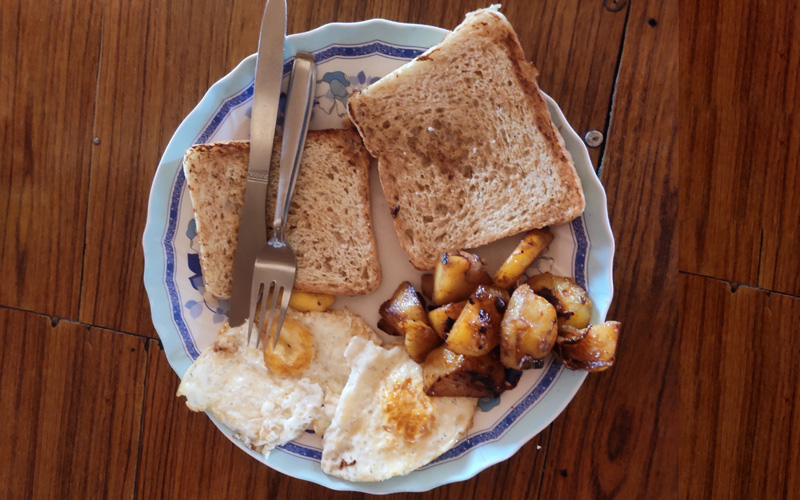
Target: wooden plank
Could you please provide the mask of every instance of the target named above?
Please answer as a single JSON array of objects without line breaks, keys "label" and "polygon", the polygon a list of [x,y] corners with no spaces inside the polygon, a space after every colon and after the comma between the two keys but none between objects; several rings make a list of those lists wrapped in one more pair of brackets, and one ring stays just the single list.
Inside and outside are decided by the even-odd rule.
[{"label": "wooden plank", "polygon": [[110,1],[105,5],[103,21],[103,52],[98,83],[97,119],[94,134],[101,139],[92,162],[81,320],[88,323],[155,337],[142,279],[143,259],[141,236],[144,228],[150,185],[161,154],[176,128],[214,82],[229,71],[256,48],[262,6],[258,1],[234,5],[209,0],[167,2],[153,0],[149,2]]},{"label": "wooden plank", "polygon": [[[558,102],[570,123],[581,137],[594,128],[605,133],[615,71],[618,60],[627,9],[626,2],[619,2],[623,7],[615,11],[605,8],[602,2],[581,2],[577,0],[532,2],[516,1],[504,2],[501,10],[515,27],[527,58],[533,62],[540,71],[540,87]],[[292,32],[303,31],[333,21],[359,21],[372,18],[384,18],[400,22],[427,24],[452,29],[462,21],[466,13],[486,7],[488,3],[477,0],[452,0],[437,2],[352,2],[298,3],[289,6],[289,27]],[[593,162],[597,168],[600,149],[589,149]]]},{"label": "wooden plank", "polygon": [[[227,9],[217,2],[171,2],[169,8],[162,8],[160,0],[147,3],[109,2],[104,11],[103,58],[100,71],[95,135],[102,139],[92,164],[81,321],[154,336],[142,283],[143,262],[140,244],[150,183],[160,155],[178,123],[189,112],[210,85],[256,48],[260,5],[250,3]],[[572,2],[544,2],[533,18],[522,3],[510,3],[506,12],[517,28],[525,50],[542,68],[542,84],[559,102],[579,132],[593,128],[604,129],[625,12],[611,13],[601,6]],[[289,9],[289,32],[303,31],[328,22],[360,20],[372,17],[385,17],[454,28],[467,12],[484,5],[476,1],[443,3],[432,9],[409,3],[295,3]]]},{"label": "wooden plank", "polygon": [[[232,490],[244,499],[258,497],[304,499],[341,499],[364,498],[362,494],[335,492],[314,484],[291,478],[270,469],[251,458],[230,442],[211,422],[205,414],[191,412],[185,405],[185,399],[175,397],[179,380],[170,367],[162,350],[154,340],[150,343],[144,420],[142,430],[142,452],[137,484],[137,497],[142,498],[229,498]],[[544,432],[532,440],[509,460],[493,467],[467,481],[450,485],[422,494],[408,494],[388,495],[389,499],[411,498],[430,499],[453,498],[469,500],[483,500],[487,498],[506,498],[513,500],[536,498],[544,462],[548,433]]]},{"label": "wooden plank", "polygon": [[616,365],[607,372],[589,375],[583,388],[554,424],[540,498],[672,498],[677,492],[677,323],[677,242],[676,235],[677,171],[672,167],[677,150],[677,83],[678,57],[675,42],[678,35],[677,3],[652,0],[632,3],[617,84],[609,141],[603,162],[602,179],[606,188],[617,250],[614,269],[616,298],[608,317],[623,321]]},{"label": "wooden plank", "polygon": [[0,308],[0,395],[0,414],[4,423],[0,428],[0,481],[4,494],[12,498],[130,498],[133,493],[146,366],[145,343],[143,339],[96,329],[65,321],[53,326],[49,318],[35,314]]},{"label": "wooden plank", "polygon": [[[603,2],[590,2],[572,0],[565,2],[509,2],[507,15],[519,34],[526,55],[540,71],[539,83],[542,90],[555,99],[571,125],[582,139],[589,130],[598,130],[606,135],[615,75],[620,53],[627,9],[627,2],[620,2],[623,6],[620,10],[612,11],[605,7]],[[599,166],[601,148],[588,148],[595,169]]]},{"label": "wooden plank", "polygon": [[800,249],[800,226],[797,215],[800,211],[800,174],[800,146],[795,139],[800,133],[800,119],[795,111],[800,93],[800,18],[797,2],[739,2],[698,2],[682,11],[681,66],[693,69],[680,74],[686,83],[681,86],[680,101],[685,114],[692,117],[681,130],[681,181],[680,218],[682,249],[680,259],[681,270],[800,295],[800,263],[795,257]]},{"label": "wooden plank", "polygon": [[800,402],[800,368],[797,363],[800,344],[796,326],[800,323],[800,299],[741,286],[737,289],[722,281],[697,276],[681,275],[681,355],[680,434],[680,498],[790,498],[800,491]]},{"label": "wooden plank", "polygon": [[94,3],[65,2],[5,1],[0,7],[0,52],[0,148],[3,153],[3,167],[0,172],[0,275],[4,277],[0,291],[0,304],[64,317],[77,318],[79,301],[89,165],[94,92],[100,41],[100,6]]}]

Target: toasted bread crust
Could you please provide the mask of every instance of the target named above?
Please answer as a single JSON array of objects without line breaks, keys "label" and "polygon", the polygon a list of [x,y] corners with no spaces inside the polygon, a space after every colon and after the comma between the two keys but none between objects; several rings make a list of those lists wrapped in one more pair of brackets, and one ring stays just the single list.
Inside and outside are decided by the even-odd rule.
[{"label": "toasted bread crust", "polygon": [[[529,229],[567,222],[580,215],[585,204],[579,177],[536,84],[537,70],[525,60],[522,48],[509,22],[493,8],[470,13],[464,22],[436,46],[364,90],[350,95],[347,110],[371,154],[378,158],[381,184],[394,219],[398,240],[417,269],[430,269],[442,252],[463,248],[473,248]],[[490,192],[488,183],[505,184],[516,201]],[[518,199],[529,195],[536,210],[530,210]],[[493,95],[481,95],[474,89],[487,89],[491,80]],[[538,182],[546,187],[538,192],[530,185]],[[465,89],[455,98],[455,89]],[[529,144],[522,145],[523,139],[530,137]],[[514,168],[506,168],[515,160]]]},{"label": "toasted bread crust", "polygon": [[[369,177],[370,158],[355,130],[324,130],[309,132],[293,201],[287,223],[287,240],[295,251],[299,263],[295,290],[338,295],[357,295],[371,292],[380,284],[381,275],[370,212]],[[183,164],[194,212],[201,265],[206,292],[218,298],[230,298],[234,255],[240,223],[249,157],[249,141],[234,141],[222,143],[196,145],[186,151]],[[276,138],[272,161],[270,185],[265,217],[271,224],[274,205],[281,140]],[[331,224],[331,218],[337,218],[338,224]]]}]

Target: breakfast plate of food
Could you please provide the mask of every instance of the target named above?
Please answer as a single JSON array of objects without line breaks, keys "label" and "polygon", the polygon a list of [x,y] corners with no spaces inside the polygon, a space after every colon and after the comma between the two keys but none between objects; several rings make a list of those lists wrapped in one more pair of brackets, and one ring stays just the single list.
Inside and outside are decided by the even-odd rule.
[{"label": "breakfast plate of food", "polygon": [[224,434],[252,457],[281,472],[334,489],[379,493],[423,490],[466,479],[507,458],[552,422],[570,401],[588,373],[611,367],[620,323],[604,321],[613,293],[612,264],[614,249],[604,193],[585,147],[554,101],[536,87],[536,69],[525,60],[512,26],[495,7],[470,13],[455,31],[376,19],[357,23],[334,23],[286,38],[284,77],[286,81],[295,53],[311,53],[318,67],[310,128],[288,221],[287,239],[299,259],[295,289],[278,345],[261,351],[246,344],[244,329],[227,325],[232,270],[248,161],[255,55],[247,58],[212,87],[173,134],[154,177],[144,235],[145,281],[154,323],[169,362],[182,381],[178,393],[192,410],[205,411]]}]

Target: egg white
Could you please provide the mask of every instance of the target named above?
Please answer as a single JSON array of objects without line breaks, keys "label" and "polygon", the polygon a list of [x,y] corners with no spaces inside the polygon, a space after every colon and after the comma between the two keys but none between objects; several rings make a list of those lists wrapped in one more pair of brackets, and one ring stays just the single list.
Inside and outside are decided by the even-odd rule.
[{"label": "egg white", "polygon": [[[344,354],[351,367],[350,376],[342,393],[332,422],[323,439],[322,468],[325,473],[351,481],[381,481],[394,476],[406,474],[430,462],[452,447],[465,436],[471,426],[477,400],[473,398],[427,397],[422,390],[422,369],[402,347],[394,347],[388,350],[359,338],[352,338]],[[389,408],[395,408],[398,414],[392,414]]]},{"label": "egg white", "polygon": [[311,332],[314,340],[314,353],[310,365],[295,376],[279,376],[267,370],[261,350],[246,345],[246,326],[231,328],[223,327],[217,340],[202,353],[186,372],[176,394],[187,397],[187,406],[194,411],[208,411],[232,430],[247,446],[266,455],[275,447],[297,438],[308,428],[323,435],[331,421],[342,390],[351,371],[343,354],[349,341],[356,336],[368,342],[380,343],[380,339],[358,316],[346,311],[313,312],[301,313],[290,311],[290,315]]}]

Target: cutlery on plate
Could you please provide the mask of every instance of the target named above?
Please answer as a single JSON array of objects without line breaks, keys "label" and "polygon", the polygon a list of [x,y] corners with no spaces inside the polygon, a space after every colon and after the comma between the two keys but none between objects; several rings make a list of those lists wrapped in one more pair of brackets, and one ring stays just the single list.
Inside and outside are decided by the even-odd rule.
[{"label": "cutlery on plate", "polygon": [[316,76],[316,63],[312,54],[296,54],[289,85],[283,132],[272,237],[259,253],[255,262],[250,299],[251,322],[248,331],[248,343],[250,343],[254,323],[261,319],[256,340],[256,348],[260,343],[263,331],[265,339],[274,334],[273,350],[277,344],[288,306],[296,275],[297,264],[294,252],[285,240],[286,223],[300,166],[312,108]]},{"label": "cutlery on plate", "polygon": [[251,297],[250,293],[255,261],[259,251],[267,241],[265,207],[270,167],[278,110],[284,60],[284,47],[286,28],[286,0],[269,0],[265,8],[262,20],[255,74],[250,136],[250,152],[246,187],[234,261],[229,322],[231,326],[239,326],[249,319]]}]

